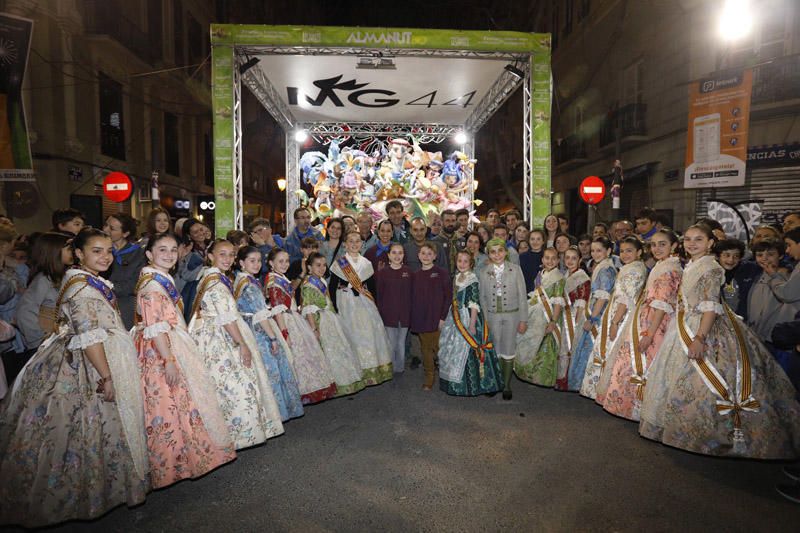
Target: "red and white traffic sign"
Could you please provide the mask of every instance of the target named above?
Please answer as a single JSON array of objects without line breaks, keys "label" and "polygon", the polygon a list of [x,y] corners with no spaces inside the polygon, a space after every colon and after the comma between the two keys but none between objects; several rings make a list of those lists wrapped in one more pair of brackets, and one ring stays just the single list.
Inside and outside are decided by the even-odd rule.
[{"label": "red and white traffic sign", "polygon": [[133,188],[132,180],[125,174],[121,172],[111,172],[103,179],[103,193],[108,199],[114,202],[123,202],[130,198]]},{"label": "red and white traffic sign", "polygon": [[580,195],[584,202],[591,205],[598,204],[604,198],[606,191],[606,187],[602,179],[596,176],[589,176],[582,181],[579,189]]}]

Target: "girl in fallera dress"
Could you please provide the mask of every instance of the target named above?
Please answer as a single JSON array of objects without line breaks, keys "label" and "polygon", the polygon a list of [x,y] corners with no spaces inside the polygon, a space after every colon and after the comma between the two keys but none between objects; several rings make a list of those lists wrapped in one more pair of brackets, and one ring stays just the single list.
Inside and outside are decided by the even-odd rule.
[{"label": "girl in fallera dress", "polygon": [[456,256],[457,273],[454,280],[454,296],[450,310],[440,335],[439,364],[440,389],[447,394],[461,396],[493,395],[503,389],[502,375],[498,358],[492,346],[490,334],[480,304],[478,279],[472,270],[474,266],[474,259],[471,253],[465,250],[459,250]]},{"label": "girl in fallera dress", "polygon": [[261,252],[254,246],[245,246],[237,251],[237,262],[238,270],[234,283],[234,293],[239,311],[255,336],[259,349],[260,355],[269,376],[272,389],[280,411],[282,421],[302,416],[304,412],[296,377],[290,363],[291,351],[275,323],[270,317],[271,312],[266,303],[262,285],[257,278],[263,264]]},{"label": "girl in fallera dress", "polygon": [[795,398],[796,391],[783,371],[763,344],[731,309],[721,304],[720,292],[725,273],[711,252],[715,237],[706,225],[696,225],[686,229],[683,246],[691,259],[684,269],[678,296],[676,317],[670,323],[657,356],[650,370],[641,411],[640,434],[668,445],[701,454],[764,459],[797,459],[800,454],[800,406]]},{"label": "girl in fallera dress", "polygon": [[183,316],[183,303],[170,274],[178,260],[178,244],[174,236],[167,234],[156,234],[150,236],[144,252],[148,263],[141,271],[135,288],[136,308],[133,337],[137,350],[144,406],[151,488],[158,489],[187,478],[196,478],[235,458],[233,444],[217,400],[214,385],[207,374],[197,346],[187,329]]},{"label": "girl in fallera dress", "polygon": [[107,234],[95,229],[83,229],[74,239],[73,248],[79,267],[69,269],[64,276],[57,300],[57,332],[47,338],[19,375],[12,390],[0,405],[0,523],[36,527],[73,519],[93,519],[121,504],[136,505],[144,501],[147,488],[148,459],[142,394],[136,362],[136,349],[122,322],[110,282],[100,277],[113,263],[113,245]]},{"label": "girl in fallera dress", "polygon": [[591,244],[591,252],[593,263],[590,298],[584,310],[585,318],[573,345],[572,356],[567,374],[569,391],[579,391],[583,383],[588,365],[592,363],[590,359],[599,329],[602,314],[611,296],[617,272],[612,261],[611,256],[613,245],[607,237],[596,237]]},{"label": "girl in fallera dress", "polygon": [[284,432],[279,409],[265,368],[259,353],[257,341],[239,313],[233,293],[233,283],[227,275],[235,260],[234,246],[226,240],[216,240],[208,247],[207,256],[212,266],[203,268],[199,274],[199,283],[191,314],[189,329],[197,343],[207,371],[214,383],[218,401],[236,449],[240,449],[256,445]]},{"label": "girl in fallera dress", "polygon": [[559,268],[559,255],[556,249],[547,247],[542,258],[543,271],[537,276],[538,282],[535,289],[529,294],[527,330],[525,334],[517,336],[517,348],[514,366],[515,375],[520,379],[541,386],[552,387],[556,384],[558,359],[562,341],[561,320],[561,313],[564,306],[564,295],[565,279]]},{"label": "girl in fallera dress", "polygon": [[562,313],[561,338],[561,346],[559,357],[555,389],[564,391],[568,389],[567,377],[571,359],[573,347],[582,329],[583,323],[586,317],[585,308],[590,295],[590,289],[591,283],[588,275],[581,267],[581,255],[576,246],[568,248],[564,255],[564,260],[567,271],[564,290],[564,309]]},{"label": "girl in fallera dress", "polygon": [[650,251],[656,263],[648,277],[643,297],[636,305],[630,318],[620,332],[620,340],[616,348],[617,352],[609,373],[609,384],[602,404],[605,410],[615,415],[635,421],[639,421],[639,413],[650,368],[663,341],[665,332],[674,315],[677,302],[677,293],[683,270],[679,259],[675,254],[679,239],[674,232],[665,228],[652,235],[650,242]]},{"label": "girl in fallera dress", "polygon": [[609,385],[611,373],[618,351],[617,347],[621,339],[619,332],[625,329],[644,290],[647,277],[647,269],[643,260],[644,244],[638,237],[630,236],[623,239],[620,245],[620,259],[624,266],[620,270],[617,276],[611,299],[602,316],[599,337],[595,343],[580,394],[594,399],[602,406]]},{"label": "girl in fallera dress", "polygon": [[280,248],[273,248],[268,255],[267,263],[269,268],[265,290],[267,302],[281,334],[291,350],[291,362],[298,384],[303,404],[313,404],[334,397],[336,393],[336,385],[328,362],[316,336],[299,312],[295,299],[294,289],[285,275],[290,263],[288,253]]},{"label": "girl in fallera dress", "polygon": [[367,386],[376,385],[392,378],[392,361],[388,338],[380,315],[375,303],[375,281],[372,263],[360,254],[362,239],[357,230],[347,234],[345,238],[346,253],[330,266],[331,277],[329,288],[331,298],[339,314],[346,335],[358,356],[363,372],[363,379]]},{"label": "girl in fallera dress", "polygon": [[383,321],[391,350],[393,371],[396,374],[404,372],[405,364],[405,346],[411,319],[412,273],[408,266],[403,264],[405,252],[402,243],[391,243],[387,253],[389,262],[387,267],[376,271],[375,275],[378,298],[377,305]]},{"label": "girl in fallera dress", "polygon": [[337,389],[337,396],[352,394],[366,388],[362,378],[363,372],[358,358],[343,330],[339,317],[335,312],[324,277],[327,267],[326,258],[318,253],[313,253],[307,258],[309,275],[301,287],[302,305],[302,315],[305,317],[320,343],[324,353],[328,360]]}]

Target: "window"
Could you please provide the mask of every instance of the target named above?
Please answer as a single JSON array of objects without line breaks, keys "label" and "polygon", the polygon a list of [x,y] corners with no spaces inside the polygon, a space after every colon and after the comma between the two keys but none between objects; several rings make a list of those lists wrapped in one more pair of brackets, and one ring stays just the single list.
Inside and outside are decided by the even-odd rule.
[{"label": "window", "polygon": [[591,4],[590,0],[578,0],[579,4],[578,9],[578,20],[581,21],[588,17],[591,9]]},{"label": "window", "polygon": [[126,149],[125,145],[122,85],[101,72],[99,84],[100,127],[101,133],[101,154],[120,160],[126,160]]},{"label": "window", "polygon": [[166,172],[175,176],[180,176],[180,147],[179,124],[178,117],[170,113],[164,113],[164,145],[165,167]]},{"label": "window", "polygon": [[572,31],[573,15],[573,0],[565,0],[565,8],[564,25],[563,34],[566,38]]},{"label": "window", "polygon": [[643,103],[643,61],[639,60],[626,68],[623,72],[622,89],[622,93],[621,97],[622,105],[635,104],[639,104]]},{"label": "window", "polygon": [[173,19],[174,41],[174,63],[181,66],[185,64],[184,45],[183,18],[182,6],[181,5],[180,0],[174,0],[173,5]]}]

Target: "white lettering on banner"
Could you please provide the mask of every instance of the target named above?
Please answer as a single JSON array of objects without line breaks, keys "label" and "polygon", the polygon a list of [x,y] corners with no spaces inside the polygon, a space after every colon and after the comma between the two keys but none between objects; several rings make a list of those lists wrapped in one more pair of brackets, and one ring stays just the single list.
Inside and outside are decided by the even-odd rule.
[{"label": "white lettering on banner", "polygon": [[395,32],[383,33],[363,32],[357,31],[350,34],[347,40],[348,43],[368,44],[372,43],[377,44],[411,44],[412,32]]},{"label": "white lettering on banner", "polygon": [[129,189],[129,188],[128,184],[124,183],[110,183],[105,187],[109,191],[125,191]]},{"label": "white lettering on banner", "polygon": [[585,186],[583,190],[585,194],[601,194],[605,191],[603,191],[603,187],[599,187]]}]

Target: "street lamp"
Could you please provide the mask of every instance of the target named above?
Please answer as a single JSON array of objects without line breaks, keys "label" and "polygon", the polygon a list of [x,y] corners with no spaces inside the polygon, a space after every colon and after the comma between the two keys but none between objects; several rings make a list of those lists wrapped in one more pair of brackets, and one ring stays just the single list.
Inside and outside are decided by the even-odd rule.
[{"label": "street lamp", "polygon": [[277,185],[279,189],[281,192],[285,191],[287,183],[287,180],[284,178],[280,178],[278,179],[277,180]]},{"label": "street lamp", "polygon": [[728,42],[733,42],[747,36],[752,29],[753,23],[753,17],[749,0],[725,0],[724,4],[718,25],[718,31],[721,38]]}]

